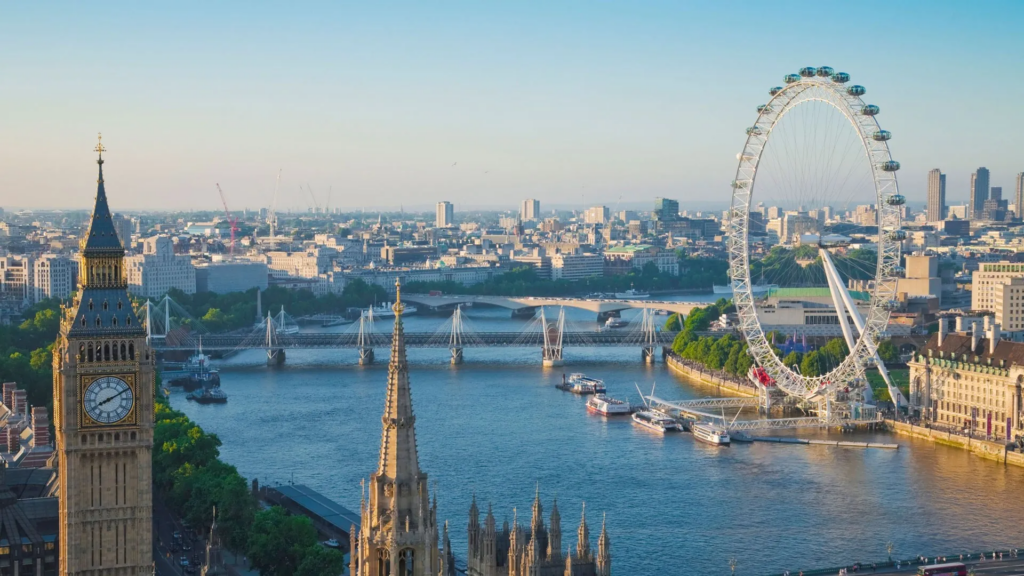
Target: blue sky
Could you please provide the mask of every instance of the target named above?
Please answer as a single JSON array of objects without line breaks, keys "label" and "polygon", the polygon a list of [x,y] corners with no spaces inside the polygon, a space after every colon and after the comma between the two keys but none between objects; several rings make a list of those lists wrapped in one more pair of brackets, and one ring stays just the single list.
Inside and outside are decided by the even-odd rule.
[{"label": "blue sky", "polygon": [[1024,120],[1024,2],[781,2],[781,8],[765,2],[411,2],[407,3],[105,2],[5,3],[0,12],[0,207],[88,207],[95,188],[95,132],[104,132],[108,189],[114,208],[218,209],[215,183],[220,182],[233,208],[267,206],[279,167],[282,171],[280,206],[305,208],[311,201],[298,187],[309,183],[323,204],[332,186],[332,207],[420,207],[446,198],[463,207],[512,206],[530,196],[546,205],[648,205],[660,194],[688,203],[726,202],[738,152],[768,89],[802,66],[831,65],[868,88],[867,100],[882,107],[881,124],[893,132],[892,153],[903,165],[899,184],[911,200],[924,200],[925,173],[936,166],[946,171],[950,203],[966,198],[971,170],[984,164],[1008,195],[1014,174],[1024,170],[1024,148],[1018,135]]}]

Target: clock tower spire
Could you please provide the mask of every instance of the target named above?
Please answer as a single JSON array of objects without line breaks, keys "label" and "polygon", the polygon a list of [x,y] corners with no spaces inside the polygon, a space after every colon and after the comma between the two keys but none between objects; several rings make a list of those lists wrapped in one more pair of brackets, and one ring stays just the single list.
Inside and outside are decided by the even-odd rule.
[{"label": "clock tower spire", "polygon": [[88,230],[80,244],[80,270],[78,287],[74,300],[63,309],[60,334],[53,351],[54,385],[54,422],[58,460],[60,515],[59,575],[63,576],[120,574],[138,576],[152,574],[152,509],[151,476],[154,411],[154,359],[146,339],[145,330],[135,314],[128,294],[124,263],[125,252],[113,225],[104,184],[102,152],[106,151],[101,140],[95,148],[99,168],[94,208]]}]

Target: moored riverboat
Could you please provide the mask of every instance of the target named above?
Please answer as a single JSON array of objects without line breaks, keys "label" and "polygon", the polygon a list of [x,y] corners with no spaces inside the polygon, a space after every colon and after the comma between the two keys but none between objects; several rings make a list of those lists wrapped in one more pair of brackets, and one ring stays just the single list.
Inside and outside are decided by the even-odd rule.
[{"label": "moored riverboat", "polygon": [[626,415],[630,414],[632,411],[630,404],[624,401],[609,397],[604,394],[596,394],[587,401],[587,411],[605,416]]},{"label": "moored riverboat", "polygon": [[716,425],[709,423],[696,423],[692,425],[691,430],[695,439],[710,444],[720,446],[726,446],[730,445],[731,441],[728,431]]},{"label": "moored riverboat", "polygon": [[678,432],[682,429],[678,422],[672,418],[659,412],[651,410],[636,411],[631,417],[634,423],[645,428],[659,433]]}]

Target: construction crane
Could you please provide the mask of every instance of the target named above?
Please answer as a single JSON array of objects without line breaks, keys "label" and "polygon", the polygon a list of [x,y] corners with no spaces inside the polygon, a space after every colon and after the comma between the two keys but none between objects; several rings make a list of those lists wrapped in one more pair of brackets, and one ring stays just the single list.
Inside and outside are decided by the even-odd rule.
[{"label": "construction crane", "polygon": [[282,169],[279,169],[274,192],[273,200],[268,213],[267,223],[269,224],[271,241],[272,245],[276,244],[276,240],[272,240],[276,237],[276,229],[277,223],[276,208],[278,197],[278,193]]},{"label": "construction crane", "polygon": [[230,234],[231,238],[230,243],[230,252],[232,256],[234,252],[236,231],[239,230],[236,217],[232,217],[226,201],[225,195],[224,195],[219,183],[216,184],[225,212],[226,218],[230,226]]},{"label": "construction crane", "polygon": [[320,207],[318,202],[316,199],[315,195],[312,190],[310,185],[307,182],[307,188],[313,201],[314,207],[314,214],[320,212]]}]

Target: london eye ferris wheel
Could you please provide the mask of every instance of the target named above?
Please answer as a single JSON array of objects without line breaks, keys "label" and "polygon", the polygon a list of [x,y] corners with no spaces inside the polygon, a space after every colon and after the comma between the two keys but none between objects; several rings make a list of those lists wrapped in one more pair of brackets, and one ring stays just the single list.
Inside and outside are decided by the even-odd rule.
[{"label": "london eye ferris wheel", "polygon": [[[895,301],[898,277],[902,276],[900,249],[906,235],[900,224],[905,198],[899,193],[896,174],[901,165],[890,154],[891,133],[879,125],[880,106],[864,103],[865,87],[850,83],[850,75],[825,67],[806,67],[784,77],[784,85],[770,88],[768,102],[757,106],[757,119],[746,130],[746,140],[738,159],[727,226],[731,285],[741,330],[756,365],[786,394],[810,401],[870,399],[864,371],[875,366],[883,374],[894,403],[902,400],[878,358],[877,347],[886,332]],[[786,364],[776,344],[777,317],[795,310],[765,304],[764,296],[790,294],[810,300],[800,311],[808,323],[817,317],[832,334],[842,333],[848,354],[816,357],[819,365],[809,370]],[[834,306],[834,315],[819,312]]]}]

